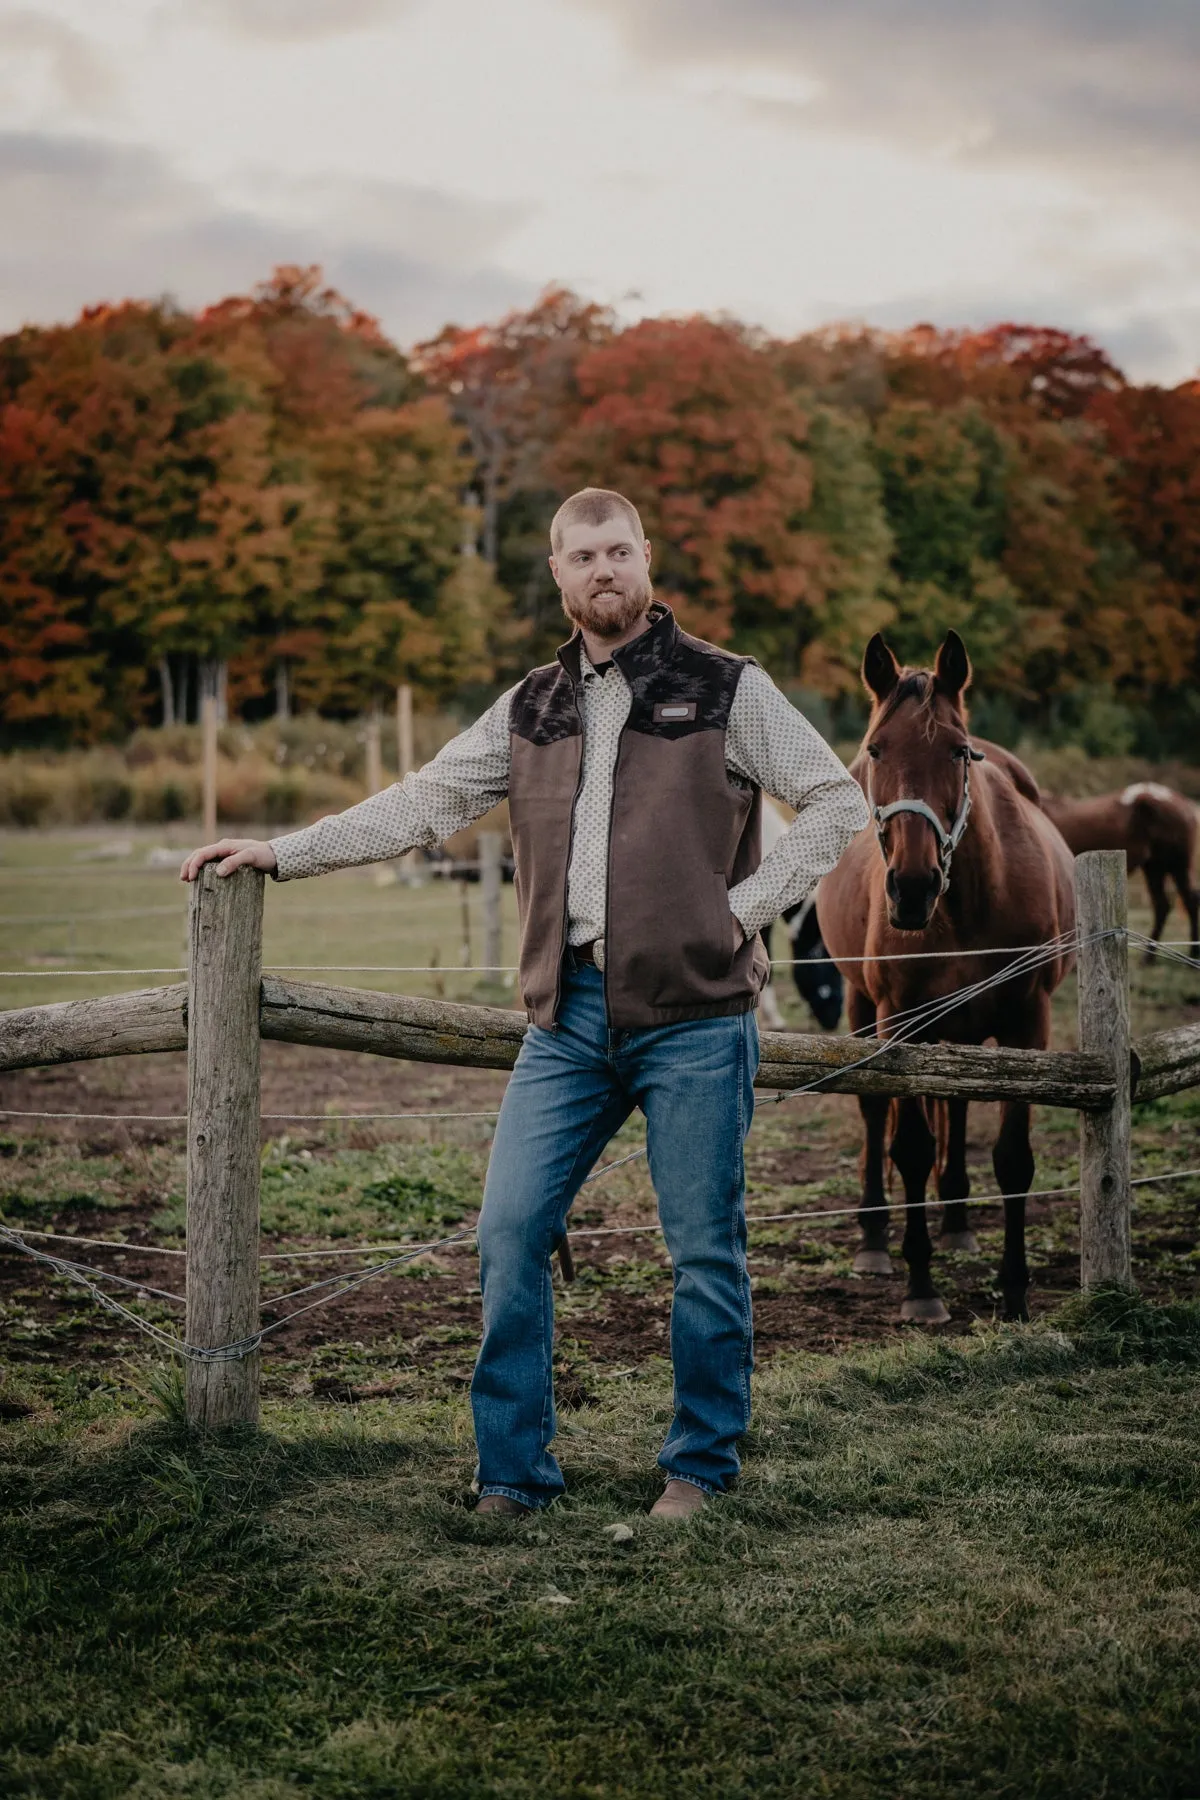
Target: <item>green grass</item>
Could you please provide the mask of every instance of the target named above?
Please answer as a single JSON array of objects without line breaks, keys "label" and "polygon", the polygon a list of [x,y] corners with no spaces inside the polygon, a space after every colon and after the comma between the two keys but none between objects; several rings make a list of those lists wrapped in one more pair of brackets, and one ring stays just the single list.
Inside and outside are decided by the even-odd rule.
[{"label": "green grass", "polygon": [[[665,1316],[670,1279],[648,1238],[577,1242],[579,1281],[560,1293],[557,1359],[569,1498],[533,1525],[483,1527],[465,1506],[473,1458],[463,1384],[479,1333],[472,1268],[415,1264],[373,1330],[328,1312],[332,1340],[268,1357],[263,1433],[198,1442],[181,1431],[179,1380],[128,1330],[34,1269],[4,1296],[0,1327],[13,1361],[0,1380],[0,1793],[49,1800],[388,1800],[404,1796],[893,1796],[1200,1795],[1200,1711],[1197,1707],[1196,1306],[1152,1307],[1119,1294],[1072,1302],[1034,1327],[939,1341],[911,1338],[837,1360],[786,1354],[760,1370],[744,1478],[736,1495],[678,1534],[644,1520],[670,1401],[665,1360],[587,1347],[597,1317]],[[266,1145],[263,1166],[263,1249],[310,1242],[415,1241],[450,1230],[478,1204],[489,1122],[390,1126],[390,1142],[323,1121]],[[0,840],[0,967],[32,969],[85,960],[110,969],[181,960],[186,898],[172,874],[144,867],[146,848],[195,834],[118,832],[130,850],[112,861],[85,860],[118,830]],[[118,1235],[136,1225],[167,1246],[183,1242],[182,1140],[70,1140],[11,1120],[0,1143],[0,1215],[17,1226]],[[357,985],[503,999],[460,973],[460,895],[379,885],[370,870],[267,890],[267,962],[435,962],[445,974],[335,977]],[[848,1205],[858,1194],[850,1104],[828,1098],[760,1111],[748,1148],[751,1213]],[[1167,1295],[1194,1284],[1196,1181],[1135,1190],[1137,1280]],[[848,1280],[852,1230],[837,1222],[753,1226],[750,1258],[756,1294],[768,1301],[814,1276]],[[1194,1165],[1200,1093],[1135,1109],[1135,1173]],[[1195,1017],[1200,975],[1162,964],[1132,975],[1135,1030]],[[653,1214],[645,1166],[635,1162],[582,1196],[575,1223]],[[1037,1111],[1038,1187],[1075,1181],[1078,1128],[1073,1114]],[[1076,1254],[1077,1212],[1063,1204],[1029,1231],[1034,1274]],[[0,985],[0,1006],[27,1004],[141,983],[25,977]],[[395,1397],[339,1408],[312,1396],[383,1381]],[[1056,1044],[1074,1042],[1074,983],[1055,999]],[[987,1261],[998,1262],[1001,1221],[990,1208],[974,1216]],[[295,1265],[267,1265],[266,1295],[310,1278]],[[481,954],[477,889],[467,900],[474,960]],[[995,1186],[985,1158],[972,1169],[976,1193]],[[177,1329],[176,1313],[149,1301],[144,1313]],[[505,960],[516,945],[507,889]],[[639,1141],[632,1121],[612,1153]]]},{"label": "green grass", "polygon": [[[183,852],[202,840],[198,826],[178,826],[35,833],[0,832],[0,968],[19,972],[0,981],[0,1010],[182,980],[180,975],[121,978],[121,969],[182,967],[187,961],[187,891],[177,878],[178,864],[147,866],[151,852]],[[479,886],[427,881],[417,888],[398,881],[388,866],[344,871],[316,880],[266,884],[263,951],[266,964],[434,965],[433,974],[332,974],[331,980],[373,989],[512,1004],[513,978],[488,981],[461,969],[463,961],[483,962],[483,918]],[[516,908],[511,885],[502,891],[503,962],[516,964]],[[54,976],[54,969],[78,967],[103,971],[94,979]],[[238,827],[238,835],[253,835],[253,827]]]},{"label": "green grass", "polygon": [[683,1530],[657,1528],[643,1517],[670,1396],[661,1371],[601,1384],[603,1400],[568,1416],[559,1437],[570,1497],[531,1524],[485,1526],[464,1505],[472,1458],[462,1398],[366,1403],[349,1415],[306,1401],[270,1406],[262,1433],[193,1440],[178,1429],[170,1380],[143,1394],[49,1372],[23,1380],[31,1417],[1,1426],[4,1557],[0,1565],[0,1786],[7,1795],[63,1800],[292,1800],[557,1796],[1195,1795],[1199,1755],[1195,1363],[1200,1359],[1200,1312],[1102,1296],[1047,1326],[904,1344],[835,1361],[783,1358],[757,1378],[757,1415],[739,1491]]}]

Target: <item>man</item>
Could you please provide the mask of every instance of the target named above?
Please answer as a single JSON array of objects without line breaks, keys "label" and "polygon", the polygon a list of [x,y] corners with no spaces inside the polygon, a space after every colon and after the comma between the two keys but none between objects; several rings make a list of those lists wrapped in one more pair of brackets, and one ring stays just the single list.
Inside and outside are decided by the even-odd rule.
[{"label": "man", "polygon": [[[652,1514],[683,1519],[729,1485],[739,1469],[737,1443],[750,1421],[751,1307],[745,1248],[743,1142],[751,1120],[758,1045],[754,1008],[769,970],[758,929],[810,892],[869,818],[859,786],[757,665],[685,634],[651,592],[649,545],[633,504],[609,490],[585,489],[562,504],[552,523],[550,567],[575,632],[552,664],[536,669],[420,771],[355,807],[268,843],[228,838],[191,854],[180,872],[189,881],[212,859],[220,876],[250,865],[284,880],[383,859],[442,841],[508,796],[521,927],[520,987],[530,1024],[499,1115],[478,1227],[484,1334],[472,1384],[480,1513],[523,1515],[549,1504],[565,1487],[553,1452],[551,1256],[574,1198],[603,1148],[636,1106],[646,1115],[649,1165],[674,1274],[671,1334],[676,1413],[658,1461],[668,1480]],[[761,790],[797,809],[797,820],[760,864]]]}]

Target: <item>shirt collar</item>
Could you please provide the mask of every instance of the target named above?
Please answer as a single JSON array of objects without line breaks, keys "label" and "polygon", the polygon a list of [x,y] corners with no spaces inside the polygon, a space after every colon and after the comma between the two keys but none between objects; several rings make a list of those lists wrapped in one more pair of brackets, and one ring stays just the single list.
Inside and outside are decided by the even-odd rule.
[{"label": "shirt collar", "polygon": [[[628,683],[636,673],[652,668],[661,660],[671,654],[680,633],[670,608],[656,599],[650,607],[650,628],[629,643],[614,652],[612,660]],[[582,633],[577,629],[568,642],[560,647],[555,658],[576,683],[582,682],[586,673],[595,673],[583,647]]]},{"label": "shirt collar", "polygon": [[[588,656],[581,637],[579,644],[579,680],[585,682],[592,677],[603,679],[598,673],[597,669]],[[611,667],[611,659],[610,657],[608,661]]]}]

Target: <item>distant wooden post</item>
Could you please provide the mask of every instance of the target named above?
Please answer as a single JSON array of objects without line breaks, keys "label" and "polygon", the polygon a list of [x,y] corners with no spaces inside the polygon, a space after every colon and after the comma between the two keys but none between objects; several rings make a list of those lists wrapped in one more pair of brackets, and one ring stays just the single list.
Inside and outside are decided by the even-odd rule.
[{"label": "distant wooden post", "polygon": [[207,841],[215,840],[217,833],[217,765],[218,743],[218,697],[212,686],[206,683],[201,698],[203,826],[203,832]]},{"label": "distant wooden post", "polygon": [[[411,684],[400,684],[396,691],[397,758],[398,780],[402,782],[415,766],[415,753],[413,719],[413,698]],[[420,861],[415,851],[409,851],[400,860],[400,865],[410,883],[417,880]]]},{"label": "distant wooden post", "polygon": [[502,886],[502,838],[499,832],[487,831],[480,833],[478,838],[481,891],[484,918],[483,963],[490,970],[498,970],[502,962],[502,925],[501,908]]},{"label": "distant wooden post", "polygon": [[470,889],[466,880],[458,880],[456,884],[459,890],[460,902],[460,965],[465,968],[472,966],[473,960],[471,940],[470,903]]},{"label": "distant wooden post", "polygon": [[381,791],[384,785],[382,768],[381,719],[379,708],[375,706],[367,716],[365,742],[365,780],[368,797]]},{"label": "distant wooden post", "polygon": [[[188,1010],[188,1078],[186,1335],[188,1343],[208,1349],[253,1337],[259,1327],[260,1007],[263,876],[246,868],[222,879],[209,864],[191,890]],[[212,1361],[187,1360],[186,1407],[189,1424],[201,1427],[258,1422],[260,1355],[256,1350],[242,1357]]]},{"label": "distant wooden post", "polygon": [[[1080,1112],[1080,1192],[1081,1283],[1085,1290],[1107,1282],[1132,1286],[1130,1191],[1130,1146],[1131,1112],[1126,860],[1124,851],[1091,851],[1078,856],[1075,865],[1078,934],[1078,1012],[1080,1049],[1108,1059],[1116,1088],[1111,1109]],[[1090,941],[1097,933],[1115,933]]]},{"label": "distant wooden post", "polygon": [[398,775],[400,780],[414,768],[415,760],[413,725],[412,690],[410,685],[404,684],[397,687],[397,709],[396,713],[397,729]]}]

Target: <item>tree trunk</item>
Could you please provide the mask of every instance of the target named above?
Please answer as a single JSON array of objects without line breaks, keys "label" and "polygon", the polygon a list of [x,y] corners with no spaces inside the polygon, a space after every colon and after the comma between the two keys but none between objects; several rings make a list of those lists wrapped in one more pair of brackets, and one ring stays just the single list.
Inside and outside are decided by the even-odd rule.
[{"label": "tree trunk", "polygon": [[191,658],[187,653],[180,653],[177,664],[174,716],[176,723],[187,724],[189,719],[188,701],[189,697],[189,674]]},{"label": "tree trunk", "polygon": [[158,671],[161,689],[162,707],[162,726],[166,728],[175,725],[175,699],[169,658],[164,654],[158,660]]},{"label": "tree trunk", "polygon": [[275,667],[275,716],[277,721],[282,722],[287,721],[291,715],[290,666],[286,658],[278,658]]},{"label": "tree trunk", "polygon": [[485,560],[494,568],[498,559],[498,532],[499,488],[498,471],[493,467],[489,467],[484,474],[484,494],[482,514],[482,551]]}]

